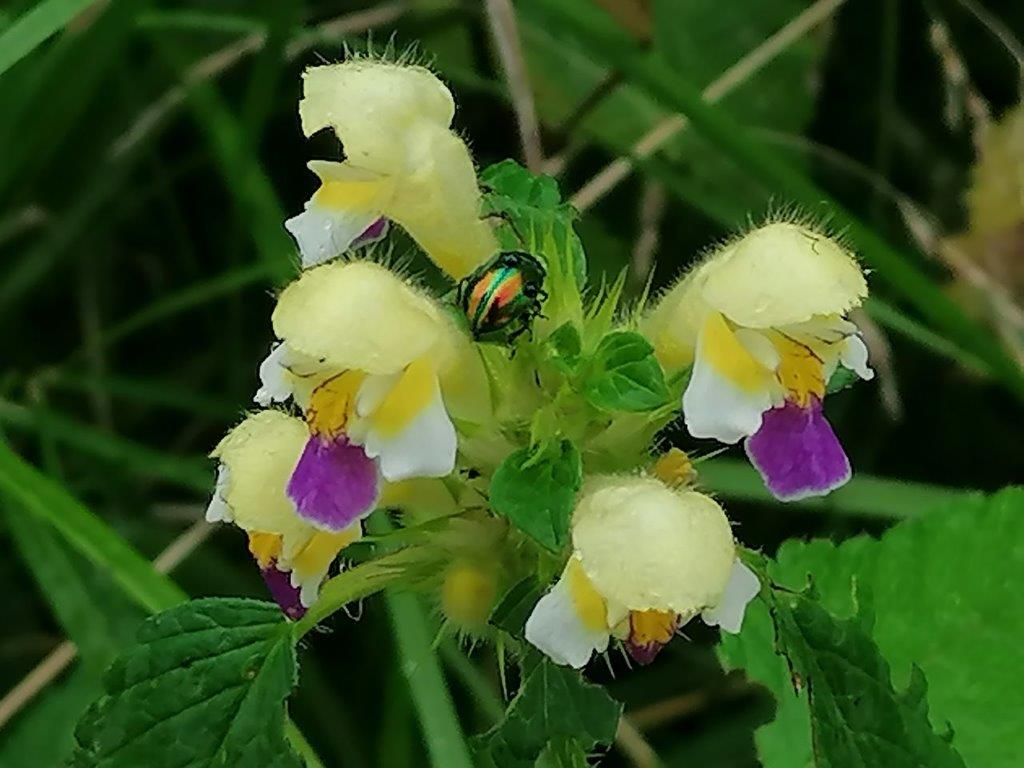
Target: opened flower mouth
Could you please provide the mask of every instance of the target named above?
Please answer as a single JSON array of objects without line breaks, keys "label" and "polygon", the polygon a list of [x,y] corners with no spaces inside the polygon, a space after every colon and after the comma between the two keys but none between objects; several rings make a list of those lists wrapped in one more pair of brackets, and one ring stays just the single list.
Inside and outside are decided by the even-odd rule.
[{"label": "opened flower mouth", "polygon": [[681,403],[687,428],[693,437],[712,438],[731,444],[745,439],[746,452],[774,495],[785,501],[826,494],[848,481],[851,466],[822,409],[830,377],[841,367],[865,380],[874,376],[867,364],[867,350],[855,326],[843,316],[866,296],[865,280],[855,260],[835,242],[797,224],[779,223],[760,228],[716,252],[679,282],[645,318],[643,327],[667,366],[692,365],[692,373]]}]

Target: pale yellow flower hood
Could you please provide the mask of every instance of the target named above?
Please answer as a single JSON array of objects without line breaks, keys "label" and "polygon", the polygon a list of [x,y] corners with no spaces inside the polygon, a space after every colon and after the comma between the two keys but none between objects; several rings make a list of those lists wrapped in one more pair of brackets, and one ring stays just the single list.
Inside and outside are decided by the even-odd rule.
[{"label": "pale yellow flower hood", "polygon": [[[340,64],[309,68],[304,75],[304,95],[299,108],[303,130],[307,136],[329,126],[341,141],[346,157],[345,169],[331,172],[334,181],[345,180],[332,197],[356,208],[371,209],[401,225],[436,264],[459,280],[490,259],[498,248],[490,228],[480,217],[481,198],[473,163],[465,143],[450,129],[455,107],[449,89],[426,68],[357,58]],[[322,163],[314,169],[326,184],[331,181]]]},{"label": "pale yellow flower hood", "polygon": [[228,469],[228,483],[222,495],[231,511],[234,523],[246,531],[281,535],[283,539],[283,555],[287,558],[310,537],[312,530],[309,524],[297,515],[293,503],[286,495],[287,484],[308,438],[305,422],[276,410],[264,410],[249,416],[227,434],[210,454]]},{"label": "pale yellow flower hood", "polygon": [[649,477],[619,476],[598,476],[585,483],[573,516],[572,539],[574,550],[584,571],[600,594],[611,603],[636,611],[650,610],[673,611],[688,619],[704,608],[717,604],[725,590],[735,559],[735,546],[730,525],[720,506],[712,499],[695,491],[670,489],[660,481]]},{"label": "pale yellow flower hood", "polygon": [[275,334],[295,352],[318,362],[326,369],[361,371],[368,374],[390,374],[400,372],[417,359],[429,357],[441,371],[450,365],[460,332],[434,301],[380,264],[365,261],[351,262],[338,261],[308,270],[281,293],[272,317]]},{"label": "pale yellow flower hood", "polygon": [[698,334],[709,312],[717,311],[737,326],[760,330],[783,327],[805,322],[820,316],[841,316],[861,304],[867,293],[866,279],[856,259],[836,241],[799,224],[778,222],[764,226],[718,249],[678,281],[641,320],[640,330],[651,340],[665,368],[676,369],[691,363]]}]

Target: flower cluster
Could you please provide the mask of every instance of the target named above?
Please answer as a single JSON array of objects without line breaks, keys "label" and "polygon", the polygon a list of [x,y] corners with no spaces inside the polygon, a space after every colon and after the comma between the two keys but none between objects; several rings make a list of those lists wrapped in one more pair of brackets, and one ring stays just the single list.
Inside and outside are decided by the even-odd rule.
[{"label": "flower cluster", "polygon": [[[298,244],[303,272],[280,293],[271,318],[275,344],[259,368],[258,409],[230,431],[211,454],[220,464],[207,519],[233,523],[247,533],[251,552],[285,614],[297,619],[314,601],[338,554],[363,536],[363,521],[377,509],[400,510],[405,542],[415,542],[436,564],[406,586],[432,590],[451,627],[481,637],[504,632],[535,646],[557,663],[581,667],[615,641],[645,664],[692,618],[737,633],[747,604],[760,590],[758,579],[743,563],[729,522],[719,502],[699,490],[694,462],[679,448],[658,454],[658,436],[682,414],[691,437],[745,442],[747,453],[774,495],[783,500],[828,492],[848,479],[851,467],[821,408],[833,376],[870,378],[866,348],[846,314],[867,295],[863,272],[843,246],[807,226],[772,222],[716,250],[651,305],[627,313],[620,308],[621,283],[587,292],[570,211],[551,182],[506,162],[478,176],[464,142],[450,129],[455,107],[449,90],[426,68],[366,59],[308,69],[299,113],[307,136],[329,127],[341,142],[345,160],[312,162],[321,184],[302,213],[284,223]],[[435,296],[377,255],[391,224],[398,225],[453,283],[445,296]],[[504,620],[506,596],[533,594],[533,607],[517,628]]]}]

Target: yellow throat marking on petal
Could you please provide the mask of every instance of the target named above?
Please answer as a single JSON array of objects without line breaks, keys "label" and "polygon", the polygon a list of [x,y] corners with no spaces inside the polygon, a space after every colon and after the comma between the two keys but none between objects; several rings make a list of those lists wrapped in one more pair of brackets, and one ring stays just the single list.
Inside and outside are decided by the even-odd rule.
[{"label": "yellow throat marking on petal", "polygon": [[377,207],[382,191],[382,183],[377,180],[354,180],[352,181],[324,181],[321,186],[314,194],[312,199],[315,204],[322,207],[340,210],[365,210]]},{"label": "yellow throat marking on petal", "polygon": [[673,637],[680,617],[673,611],[646,610],[644,611],[630,611],[630,630],[629,641],[635,645],[642,646],[653,644],[666,645]]},{"label": "yellow throat marking on petal", "polygon": [[749,392],[755,392],[765,389],[770,382],[769,371],[752,356],[735,335],[723,316],[719,313],[711,313],[705,321],[700,342],[700,354],[715,370],[740,389]]},{"label": "yellow throat marking on petal", "polygon": [[687,453],[678,448],[674,447],[663,454],[655,463],[653,471],[657,478],[670,487],[675,487],[685,484],[694,478],[696,474],[693,463]]},{"label": "yellow throat marking on petal", "polygon": [[257,562],[260,568],[266,568],[279,558],[282,550],[283,537],[278,534],[253,531],[248,533],[248,544],[250,552]]},{"label": "yellow throat marking on petal", "polygon": [[370,417],[374,428],[385,438],[394,436],[403,431],[432,401],[437,391],[437,375],[434,365],[426,358],[419,358],[407,367],[398,381]]},{"label": "yellow throat marking on petal", "polygon": [[305,415],[307,423],[312,434],[327,439],[332,439],[344,433],[346,426],[354,413],[356,395],[365,378],[365,374],[358,371],[347,371],[323,382],[311,394],[308,408]]},{"label": "yellow throat marking on petal", "polygon": [[824,397],[826,385],[822,358],[814,349],[781,333],[773,333],[772,340],[780,355],[780,364],[776,373],[780,383],[787,393],[787,398],[802,408],[806,408],[809,404],[812,395],[820,399]]},{"label": "yellow throat marking on petal", "polygon": [[563,578],[567,579],[568,591],[577,615],[581,622],[587,629],[599,631],[607,630],[607,606],[605,600],[597,591],[587,576],[578,560],[574,557],[570,560]]},{"label": "yellow throat marking on petal", "polygon": [[356,523],[348,528],[337,532],[316,531],[306,544],[292,559],[292,569],[301,579],[323,573],[337,556],[340,551],[361,537],[360,523]]}]

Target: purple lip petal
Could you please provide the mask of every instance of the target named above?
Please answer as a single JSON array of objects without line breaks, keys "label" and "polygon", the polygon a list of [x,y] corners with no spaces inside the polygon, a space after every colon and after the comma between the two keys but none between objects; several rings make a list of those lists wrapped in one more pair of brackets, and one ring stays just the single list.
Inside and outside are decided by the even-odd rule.
[{"label": "purple lip petal", "polygon": [[386,236],[389,229],[389,223],[388,219],[381,217],[368,226],[359,236],[357,236],[350,246],[350,249],[362,247],[371,244],[380,240]]},{"label": "purple lip petal", "polygon": [[379,493],[378,471],[375,462],[366,456],[361,446],[350,445],[344,437],[326,441],[311,435],[288,483],[287,494],[295,504],[299,515],[317,527],[331,531],[340,531],[368,514],[375,508]]},{"label": "purple lip petal", "polygon": [[277,569],[276,564],[272,563],[267,567],[259,569],[271,595],[286,616],[292,620],[298,620],[305,614],[306,609],[300,602],[300,590],[291,585],[290,574]]},{"label": "purple lip petal", "polygon": [[788,401],[782,406],[764,412],[761,428],[745,442],[746,453],[773,495],[781,501],[793,501],[812,496],[822,496],[845,484],[851,476],[850,463],[834,432],[822,413],[821,401],[813,397],[808,407],[804,408]]}]

